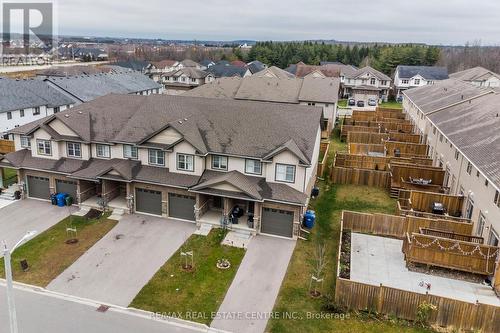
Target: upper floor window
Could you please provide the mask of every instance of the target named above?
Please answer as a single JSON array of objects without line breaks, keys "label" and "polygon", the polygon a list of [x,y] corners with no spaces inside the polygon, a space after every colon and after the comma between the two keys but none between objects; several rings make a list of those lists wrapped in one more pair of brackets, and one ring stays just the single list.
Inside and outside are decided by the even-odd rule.
[{"label": "upper floor window", "polygon": [[457,148],[455,151],[455,160],[458,160],[459,156],[459,152]]},{"label": "upper floor window", "polygon": [[415,85],[419,85],[420,83],[420,79],[416,79],[414,80],[415,84]]},{"label": "upper floor window", "polygon": [[37,151],[39,155],[51,155],[51,141],[49,140],[42,140],[38,139],[37,142]]},{"label": "upper floor window", "polygon": [[375,85],[376,83],[376,79],[375,78],[371,78],[370,83],[371,85]]},{"label": "upper floor window", "polygon": [[124,158],[137,159],[138,157],[138,148],[131,145],[123,145],[123,156]]},{"label": "upper floor window", "polygon": [[436,134],[436,127],[433,127],[433,134]]},{"label": "upper floor window", "polygon": [[439,141],[442,142],[443,142],[443,134],[441,133],[439,137]]},{"label": "upper floor window", "polygon": [[213,155],[212,158],[212,168],[215,169],[223,170],[227,170],[228,160],[227,156],[215,155]]},{"label": "upper floor window", "polygon": [[96,146],[96,156],[99,157],[106,158],[110,158],[111,156],[110,145],[98,144]]},{"label": "upper floor window", "polygon": [[472,170],[472,166],[471,162],[468,162],[466,170],[469,175],[470,175]]},{"label": "upper floor window", "polygon": [[12,112],[8,111],[10,112],[7,112],[7,120],[11,120],[12,118]]},{"label": "upper floor window", "polygon": [[20,117],[24,117],[25,115],[24,109],[20,109]]},{"label": "upper floor window", "polygon": [[400,82],[402,82],[402,84],[409,84],[409,80],[408,79],[404,79]]},{"label": "upper floor window", "polygon": [[494,199],[494,203],[499,207],[500,207],[500,192],[497,190],[495,193]]},{"label": "upper floor window", "polygon": [[21,147],[25,148],[29,148],[31,145],[30,141],[30,137],[26,136],[21,136],[20,139]]},{"label": "upper floor window", "polygon": [[149,149],[148,152],[148,161],[150,165],[154,165],[163,166],[165,165],[165,156],[163,151],[162,150],[154,149]]},{"label": "upper floor window", "polygon": [[56,107],[54,107],[54,113],[59,113],[60,111],[60,107],[58,106]]},{"label": "upper floor window", "polygon": [[67,153],[68,157],[80,157],[82,156],[81,151],[81,144],[79,143],[71,142],[67,142]]},{"label": "upper floor window", "polygon": [[194,157],[193,155],[185,154],[177,154],[177,168],[178,170],[189,171],[194,171]]},{"label": "upper floor window", "polygon": [[195,83],[196,81],[196,79],[195,78],[191,78],[191,82]]},{"label": "upper floor window", "polygon": [[246,159],[245,162],[245,172],[251,174],[262,174],[262,165],[260,161],[258,160],[250,159]]},{"label": "upper floor window", "polygon": [[33,115],[40,115],[40,107],[35,107],[33,111]]},{"label": "upper floor window", "polygon": [[280,164],[276,164],[276,170],[275,179],[276,181],[289,182],[293,183],[295,180],[295,166],[293,165]]}]

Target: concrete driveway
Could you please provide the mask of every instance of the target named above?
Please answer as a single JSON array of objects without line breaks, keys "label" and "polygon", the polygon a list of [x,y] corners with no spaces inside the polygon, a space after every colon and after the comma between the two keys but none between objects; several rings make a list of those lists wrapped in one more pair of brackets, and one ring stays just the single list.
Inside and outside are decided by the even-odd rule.
[{"label": "concrete driveway", "polygon": [[243,333],[264,332],[268,319],[261,319],[272,310],[296,243],[296,241],[264,236],[257,236],[249,243],[247,251],[235,277],[218,311],[219,315],[212,323],[211,327],[228,331]]},{"label": "concrete driveway", "polygon": [[[38,234],[48,229],[66,217],[70,214],[70,208],[53,206],[49,202],[30,199],[26,199],[14,202],[0,209],[0,242],[6,241],[8,246],[11,247],[25,235],[27,231],[36,230]],[[76,207],[71,207],[72,211],[76,210]],[[0,257],[3,255],[0,252]]]},{"label": "concrete driveway", "polygon": [[175,252],[196,229],[195,223],[185,222],[134,214],[124,216],[115,227],[75,262],[48,285],[47,289],[71,295],[123,306],[128,306],[135,296],[157,271]]}]

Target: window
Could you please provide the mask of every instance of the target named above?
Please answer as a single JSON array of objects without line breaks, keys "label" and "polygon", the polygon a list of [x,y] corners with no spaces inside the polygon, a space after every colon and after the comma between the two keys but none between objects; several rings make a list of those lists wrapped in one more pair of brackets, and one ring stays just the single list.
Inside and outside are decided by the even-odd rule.
[{"label": "window", "polygon": [[39,155],[51,155],[51,141],[47,140],[37,140],[37,151]]},{"label": "window", "polygon": [[472,164],[469,162],[468,162],[466,170],[469,175],[471,174],[472,168]]},{"label": "window", "polygon": [[12,112],[8,111],[10,112],[7,112],[7,120],[11,120],[12,118]]},{"label": "window", "polygon": [[455,160],[458,160],[459,156],[459,152],[457,148],[455,151]]},{"label": "window", "polygon": [[20,139],[21,147],[26,148],[30,147],[30,137],[26,136],[21,136]]},{"label": "window", "polygon": [[35,116],[36,115],[40,115],[40,107],[35,107],[33,111],[33,115]]},{"label": "window", "polygon": [[476,173],[476,177],[480,178],[478,177],[480,177],[480,173],[478,169],[477,171]]},{"label": "window", "polygon": [[68,157],[81,157],[81,144],[79,143],[71,142],[67,142],[67,153]]},{"label": "window", "polygon": [[415,85],[419,85],[420,83],[420,79],[416,79],[414,80],[415,84]]},{"label": "window", "polygon": [[163,166],[165,165],[165,161],[164,152],[160,150],[156,149],[149,149],[148,152],[148,161],[150,165],[154,165]]},{"label": "window", "polygon": [[194,157],[193,155],[183,154],[177,154],[177,168],[178,170],[189,171],[194,171]]},{"label": "window", "polygon": [[214,155],[212,157],[212,168],[214,169],[227,170],[227,164],[228,160],[226,156]]},{"label": "window", "polygon": [[375,78],[371,78],[370,83],[371,85],[375,85],[376,83],[376,79]]},{"label": "window", "polygon": [[409,84],[409,80],[405,79],[403,79],[402,82],[402,84]]},{"label": "window", "polygon": [[486,219],[485,218],[484,214],[481,211],[479,215],[478,222],[476,231],[476,235],[478,236],[481,236],[483,233],[484,228]]},{"label": "window", "polygon": [[245,172],[251,174],[262,174],[262,166],[260,161],[259,160],[247,159],[245,161]]},{"label": "window", "polygon": [[311,106],[315,106],[315,102],[308,102],[307,105]]},{"label": "window", "polygon": [[24,117],[25,115],[24,109],[20,109],[20,117]]},{"label": "window", "polygon": [[123,156],[124,158],[137,159],[138,157],[138,148],[131,145],[123,145]]},{"label": "window", "polygon": [[433,127],[433,134],[436,134],[436,127]]},{"label": "window", "polygon": [[97,157],[110,158],[111,156],[110,149],[110,145],[98,144],[96,146],[96,155]]},{"label": "window", "polygon": [[495,247],[499,245],[499,237],[496,231],[492,228],[491,227],[488,243],[488,245],[493,246]]},{"label": "window", "polygon": [[190,79],[192,83],[196,83],[196,79],[194,78],[192,78]]},{"label": "window", "polygon": [[295,180],[295,166],[293,165],[280,164],[276,164],[276,169],[275,180],[278,181],[289,182],[293,183]]},{"label": "window", "polygon": [[443,134],[440,134],[439,141],[442,142],[443,142]]},{"label": "window", "polygon": [[500,207],[500,192],[497,190],[495,193],[494,199],[494,203],[499,207]]},{"label": "window", "polygon": [[54,114],[57,113],[61,112],[60,111],[60,107],[54,107]]},{"label": "window", "polygon": [[488,187],[489,183],[489,182],[486,178],[485,182],[485,186]]}]

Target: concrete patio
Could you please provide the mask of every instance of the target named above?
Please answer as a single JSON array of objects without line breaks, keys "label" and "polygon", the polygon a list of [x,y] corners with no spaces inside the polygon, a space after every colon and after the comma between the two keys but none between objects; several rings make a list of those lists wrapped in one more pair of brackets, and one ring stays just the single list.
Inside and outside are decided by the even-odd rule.
[{"label": "concrete patio", "polygon": [[485,304],[500,306],[500,300],[495,294],[491,287],[486,285],[409,271],[406,266],[402,250],[402,240],[356,233],[351,233],[351,263],[350,280],[373,285],[382,284],[386,286],[414,292],[423,293],[427,292],[425,284],[430,283],[431,287],[430,294],[472,303],[479,302]]}]

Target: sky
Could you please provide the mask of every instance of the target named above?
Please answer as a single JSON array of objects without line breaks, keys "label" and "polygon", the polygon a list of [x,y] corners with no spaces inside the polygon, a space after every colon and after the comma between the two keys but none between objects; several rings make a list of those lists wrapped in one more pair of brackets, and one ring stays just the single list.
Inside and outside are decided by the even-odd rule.
[{"label": "sky", "polygon": [[267,40],[332,39],[346,41],[417,42],[441,45],[462,45],[466,42],[481,41],[482,45],[500,45],[500,0],[353,0],[349,1],[327,0],[183,0],[57,0],[58,29],[60,34],[69,35],[154,38],[198,40],[234,40],[238,39]]}]

